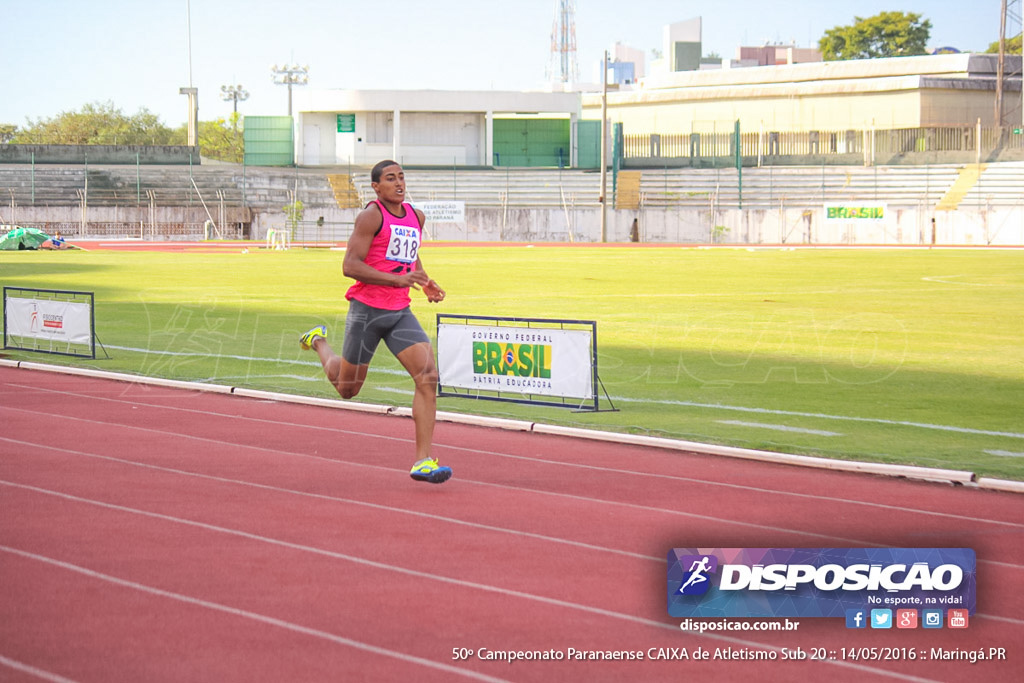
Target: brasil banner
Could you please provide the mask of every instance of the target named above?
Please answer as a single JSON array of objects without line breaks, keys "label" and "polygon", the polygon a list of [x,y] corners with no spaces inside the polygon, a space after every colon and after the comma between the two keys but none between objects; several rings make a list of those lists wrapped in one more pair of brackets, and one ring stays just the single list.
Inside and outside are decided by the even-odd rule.
[{"label": "brasil banner", "polygon": [[851,202],[847,203],[824,204],[824,222],[829,223],[847,223],[851,222],[858,223],[868,222],[872,223],[885,222],[887,205],[881,202]]},{"label": "brasil banner", "polygon": [[514,323],[507,325],[457,324],[442,321],[439,315],[437,345],[439,384],[445,388],[589,400],[595,397],[593,358],[593,329],[569,329],[521,325]]}]

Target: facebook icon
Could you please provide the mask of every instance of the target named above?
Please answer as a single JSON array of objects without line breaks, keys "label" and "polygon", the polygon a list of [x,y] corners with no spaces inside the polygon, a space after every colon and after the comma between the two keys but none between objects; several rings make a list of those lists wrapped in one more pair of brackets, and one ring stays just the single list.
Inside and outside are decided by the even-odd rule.
[{"label": "facebook icon", "polygon": [[867,628],[867,622],[866,611],[862,609],[846,609],[846,628]]}]

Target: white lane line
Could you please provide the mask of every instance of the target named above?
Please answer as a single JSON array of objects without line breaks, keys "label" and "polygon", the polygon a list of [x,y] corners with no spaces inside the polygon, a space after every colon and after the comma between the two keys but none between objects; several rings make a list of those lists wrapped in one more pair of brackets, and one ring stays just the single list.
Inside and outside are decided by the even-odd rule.
[{"label": "white lane line", "polygon": [[[317,369],[318,371],[313,378],[326,382],[322,372],[322,367],[319,362],[285,358],[268,358],[229,354],[213,354],[201,352],[159,351],[149,349],[111,345],[106,345],[106,348],[150,355],[189,358],[212,358],[241,361],[304,366]],[[381,367],[374,367],[372,372],[407,376],[408,374],[406,370]],[[265,373],[260,373],[260,377],[266,377]],[[221,381],[226,378],[213,378]],[[310,379],[305,376],[300,379]]]},{"label": "white lane line", "polygon": [[952,279],[957,278],[968,277],[964,274],[958,275],[951,275],[924,277],[920,278],[924,281],[946,284],[987,287],[996,286],[1001,286],[996,283],[983,283],[956,281]]},{"label": "white lane line", "polygon": [[[29,486],[13,485],[18,487],[67,499],[227,534],[351,562],[376,569],[412,576],[418,581],[431,581],[526,600],[674,632],[679,630],[676,625],[601,608],[475,582],[443,576],[433,573],[424,574],[421,569],[410,569],[313,547],[261,536],[237,530],[105,503]],[[184,595],[170,592],[101,573],[55,559],[0,545],[0,551],[8,552],[44,562],[89,576],[146,592],[245,617],[387,656],[392,656],[446,671],[450,669],[464,676],[491,681],[501,680],[412,656],[344,638],[336,635],[258,614]],[[823,663],[860,670],[907,681],[931,681],[926,679],[844,661],[824,659]],[[727,642],[747,647],[780,650],[778,646],[717,634],[702,633],[698,637]]]},{"label": "white lane line", "polygon": [[[6,546],[0,544],[0,551],[41,562],[96,579],[156,596],[225,613],[299,633],[401,661],[408,664],[416,664],[467,678],[496,683],[504,683],[505,679],[497,678],[352,639],[280,619],[179,593],[165,590],[88,569],[84,567],[34,553]],[[214,530],[229,531],[215,527],[207,527]],[[137,512],[123,507],[122,511]],[[186,521],[165,517],[171,521]],[[284,545],[292,544],[277,542]],[[266,541],[272,540],[255,538]]]},{"label": "white lane line", "polygon": [[47,681],[54,683],[76,683],[74,680],[31,666],[4,656],[0,654],[0,664]]},{"label": "white lane line", "polygon": [[[872,545],[867,540],[855,539],[808,531],[804,529],[793,529],[737,520],[731,520],[714,516],[633,503],[607,500],[585,496],[506,485],[469,479],[465,477],[459,477],[459,483],[493,487],[515,492],[566,499],[585,503],[624,508],[646,512],[671,515],[713,523],[732,525],[763,531],[768,531],[822,539],[831,542],[858,545]],[[354,462],[334,460],[319,456],[289,452],[253,446],[246,446],[203,438],[174,435],[224,446],[239,447],[272,454],[302,457],[348,467],[358,467],[395,472],[393,468]],[[19,485],[12,482],[0,482],[0,484]],[[1,436],[0,440],[7,440]]]},{"label": "white lane line", "polygon": [[[578,463],[554,461],[538,458],[437,442],[434,447],[449,450],[563,467],[723,487],[766,494],[818,500],[903,512],[1024,529],[1024,523],[1016,523],[859,500],[786,491],[676,475],[658,474]],[[79,393],[47,389],[42,391],[128,405],[135,405],[180,412],[201,414],[205,416],[277,426],[290,427],[354,436],[361,436],[407,444],[413,444],[411,439],[371,432],[342,429],[194,409],[124,399],[95,396]],[[375,469],[394,470],[359,461],[347,461],[324,458],[304,453],[297,453],[200,437],[189,434],[69,416],[65,415],[61,418],[112,427],[129,429],[196,440],[225,446],[240,447],[276,454],[317,459],[332,463]],[[0,405],[0,409],[36,415],[36,411]],[[460,481],[471,481],[460,475]],[[474,482],[485,485],[493,485],[487,482]],[[517,489],[527,491],[534,489]]]},{"label": "white lane line", "polygon": [[448,517],[432,512],[425,512],[354,499],[280,487],[140,462],[121,458],[0,437],[0,440],[26,447],[106,461],[167,473],[257,489],[265,491],[357,506],[371,509],[423,518],[433,523],[444,522],[487,531],[566,545],[583,549],[664,563],[665,557],[648,555],[551,536]]},{"label": "white lane line", "polygon": [[1024,457],[1024,452],[1018,452],[1002,450],[985,450],[984,452],[991,455],[1006,457]]},{"label": "white lane line", "polygon": [[[853,539],[799,529],[794,529],[738,520],[733,520],[674,509],[668,509],[628,502],[613,501],[566,493],[540,490],[476,480],[460,476],[459,483],[498,488],[503,490],[573,500],[583,503],[626,508],[646,512],[671,515],[713,523],[717,523],[774,532],[819,538],[832,543],[875,546],[879,544],[865,539]],[[356,462],[341,461],[303,453],[294,453],[255,446],[247,446],[203,438],[164,432],[157,432],[227,446],[239,447],[273,454],[300,457],[348,467],[356,466],[376,470],[395,472],[392,468]],[[54,451],[110,460],[118,460],[107,456],[99,456],[61,448],[17,441],[20,444]],[[1021,565],[991,560],[978,560],[983,563],[1021,570]],[[909,509],[908,512],[962,519],[973,519]],[[1017,527],[1023,525],[991,520],[977,519],[978,522]],[[521,532],[498,528],[499,533],[517,534]],[[143,465],[128,461],[126,463],[156,469],[165,469],[155,466]],[[604,547],[604,552],[625,553],[627,552]],[[379,505],[384,509],[400,512],[405,510]],[[663,562],[663,558],[645,557],[638,558]],[[263,486],[239,480],[240,485]],[[554,542],[576,543],[557,538]],[[5,437],[0,437],[0,441],[15,441]],[[345,499],[330,497],[341,502],[349,502]],[[144,431],[157,431],[132,427]],[[0,482],[17,486],[13,482]],[[623,474],[633,474],[625,470]],[[193,475],[206,477],[210,475]],[[362,505],[370,505],[365,503],[356,503]]]},{"label": "white lane line", "polygon": [[904,426],[923,429],[978,435],[1004,437],[1024,439],[1024,433],[998,431],[907,421],[834,415],[799,411],[793,411],[715,404],[668,400],[651,400],[639,398],[612,397],[614,401],[676,406],[771,415],[789,416],[842,421],[879,424],[893,426]]},{"label": "white lane line", "polygon": [[[1006,432],[905,421],[793,411],[779,410],[751,407],[669,400],[663,400],[633,397],[613,396],[612,400],[617,402],[675,406],[787,416],[806,417],[828,420],[847,421],[909,427],[923,429],[992,436],[1000,436],[1024,439],[1024,433]],[[300,365],[320,369],[318,362],[233,355],[213,355],[206,353],[159,351],[128,347],[108,346],[108,348],[148,354],[208,358],[213,357],[244,361]],[[370,374],[377,373],[401,376],[408,376],[404,370],[398,369],[374,367]],[[209,378],[213,380],[221,380],[224,378]],[[314,377],[322,378],[318,372]]]},{"label": "white lane line", "polygon": [[821,430],[808,429],[776,424],[749,422],[734,420],[716,420],[717,423],[723,424],[788,432],[801,433],[827,437],[844,436],[841,433]]}]

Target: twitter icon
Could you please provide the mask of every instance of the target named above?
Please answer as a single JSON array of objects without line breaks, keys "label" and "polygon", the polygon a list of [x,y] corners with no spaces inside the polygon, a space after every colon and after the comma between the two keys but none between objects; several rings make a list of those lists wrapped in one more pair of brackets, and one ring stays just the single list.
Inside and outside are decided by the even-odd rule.
[{"label": "twitter icon", "polygon": [[892,611],[889,609],[871,609],[871,627],[878,629],[888,629],[892,628]]}]

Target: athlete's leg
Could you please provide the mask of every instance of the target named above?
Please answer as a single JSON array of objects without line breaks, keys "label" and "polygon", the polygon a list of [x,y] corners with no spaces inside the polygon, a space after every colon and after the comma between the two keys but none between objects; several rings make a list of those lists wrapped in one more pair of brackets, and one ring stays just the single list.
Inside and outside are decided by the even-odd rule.
[{"label": "athlete's leg", "polygon": [[317,353],[324,371],[328,379],[342,397],[348,399],[357,395],[365,382],[369,366],[381,338],[379,323],[371,308],[357,301],[352,301],[346,318],[345,333],[340,357],[333,349],[327,340],[327,328],[321,325],[313,328],[301,337],[300,342],[303,349],[312,349]]},{"label": "athlete's leg", "polygon": [[346,399],[356,396],[362,387],[367,375],[369,364],[353,364],[336,354],[325,338],[316,336],[312,343],[312,348],[316,351],[328,379],[342,397]]},{"label": "athlete's leg", "polygon": [[433,434],[436,420],[436,397],[438,377],[432,348],[430,342],[420,342],[406,348],[397,354],[398,359],[414,380],[415,390],[412,408],[415,429],[417,460],[430,458]]}]

